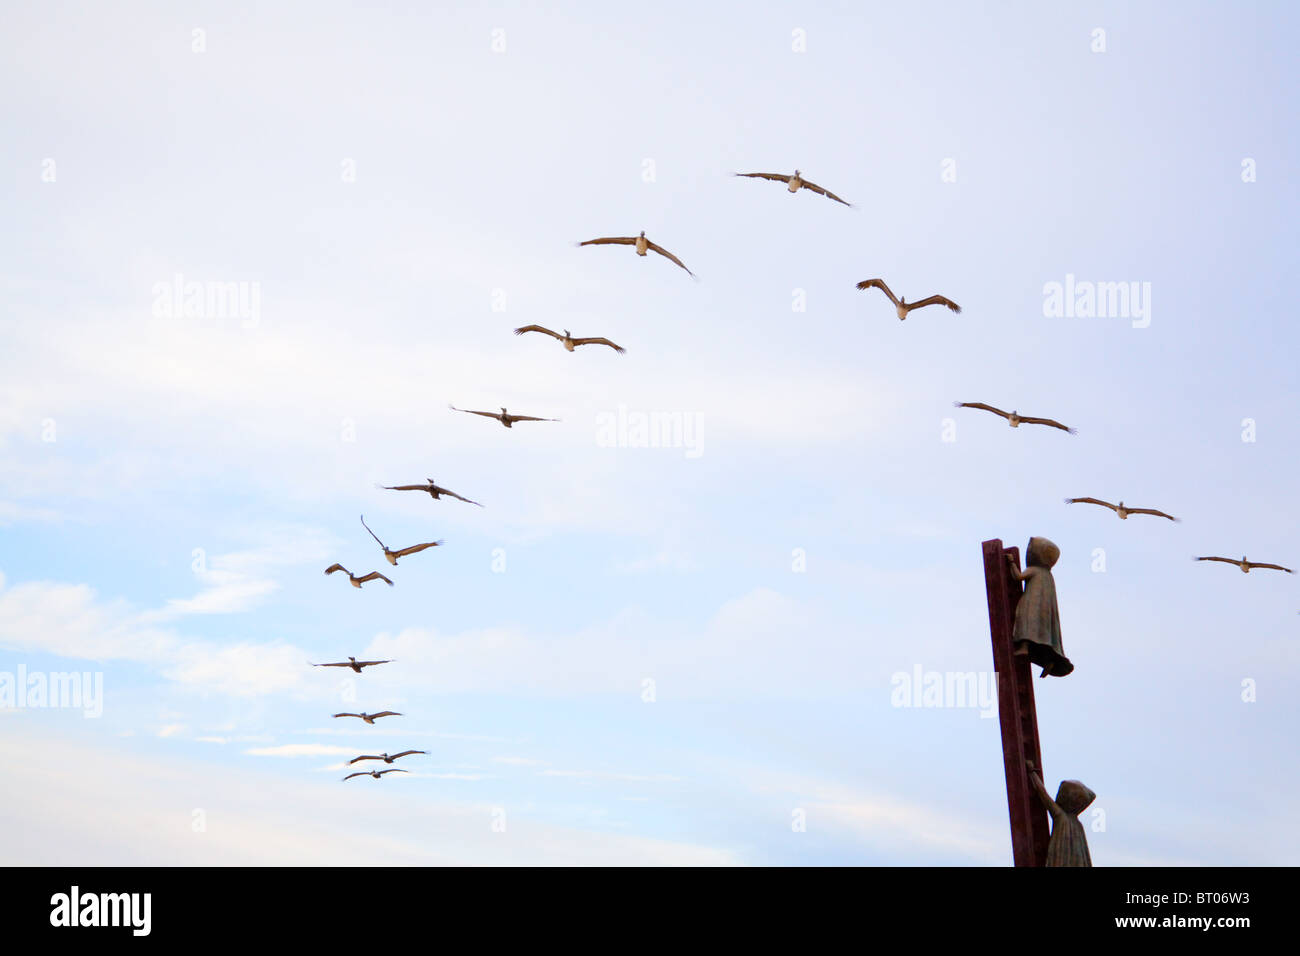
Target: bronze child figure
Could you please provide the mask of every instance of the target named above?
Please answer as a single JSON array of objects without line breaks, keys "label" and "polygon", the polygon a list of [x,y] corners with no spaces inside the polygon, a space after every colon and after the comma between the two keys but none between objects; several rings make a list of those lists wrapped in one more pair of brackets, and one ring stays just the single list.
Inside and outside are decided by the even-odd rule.
[{"label": "bronze child figure", "polygon": [[1013,634],[1016,655],[1027,654],[1032,662],[1044,668],[1039,676],[1065,676],[1072,672],[1074,666],[1064,654],[1055,585],[1051,569],[1060,557],[1059,548],[1047,538],[1033,537],[1029,541],[1025,557],[1026,566],[1023,572],[1016,568],[1014,559],[1008,555],[1011,573],[1016,582],[1025,582],[1024,591],[1016,606]]},{"label": "bronze child figure", "polygon": [[1030,779],[1042,802],[1048,810],[1052,818],[1052,828],[1045,865],[1049,867],[1092,867],[1084,826],[1077,817],[1095,800],[1095,793],[1078,780],[1065,780],[1059,786],[1056,801],[1052,800],[1039,774],[1031,767]]}]

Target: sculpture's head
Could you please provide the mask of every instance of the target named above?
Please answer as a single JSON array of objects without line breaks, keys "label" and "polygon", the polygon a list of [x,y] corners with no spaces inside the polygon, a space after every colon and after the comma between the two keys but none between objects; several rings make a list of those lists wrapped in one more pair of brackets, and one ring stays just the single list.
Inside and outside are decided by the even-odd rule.
[{"label": "sculpture's head", "polygon": [[1059,548],[1051,541],[1042,537],[1032,537],[1029,541],[1025,556],[1026,566],[1042,567],[1050,569],[1058,561],[1060,554]]},{"label": "sculpture's head", "polygon": [[1060,783],[1055,801],[1061,808],[1072,815],[1078,815],[1084,810],[1095,800],[1096,794],[1081,782],[1076,780],[1065,780]]}]

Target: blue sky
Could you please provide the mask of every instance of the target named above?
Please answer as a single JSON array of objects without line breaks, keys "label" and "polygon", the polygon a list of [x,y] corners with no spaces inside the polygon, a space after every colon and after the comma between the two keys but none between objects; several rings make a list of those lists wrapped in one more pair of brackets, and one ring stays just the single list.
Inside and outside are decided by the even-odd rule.
[{"label": "blue sky", "polygon": [[[1198,553],[1296,564],[1296,331],[1284,284],[1296,269],[1295,11],[1285,4],[736,5],[627,11],[600,5],[142,4],[53,4],[4,9],[0,369],[0,671],[102,673],[103,716],[32,706],[0,712],[0,754],[23,783],[0,800],[7,863],[556,863],[1004,865],[1011,861],[997,724],[971,707],[895,708],[893,675],[991,670],[979,542],[1053,538],[1069,677],[1036,686],[1047,784],[1074,776],[1099,794],[1089,833],[1096,864],[1297,864],[1298,593],[1295,577],[1190,561]],[[1150,283],[1150,319],[1045,316],[1045,284],[1077,281]],[[178,275],[197,283],[248,283],[259,295],[256,317],[158,315],[156,287]],[[683,415],[700,429],[691,448],[606,447],[596,422],[619,410]],[[410,775],[339,782],[350,755],[411,747]],[[942,292],[964,310],[925,309],[901,324],[883,295],[852,286],[878,275],[910,299]],[[686,261],[699,283],[663,259],[575,241],[642,230]],[[951,407],[960,399],[1056,417],[1079,428],[1076,437]],[[613,338],[627,355],[509,334],[528,323]],[[396,658],[345,687],[304,662],[351,655]],[[798,169],[857,208],[730,173]],[[1180,525],[1061,503],[1084,495],[1166,509]],[[512,429],[447,411],[447,403],[562,418]],[[429,477],[487,507],[376,490]],[[360,513],[390,546],[447,540],[391,569],[358,521]],[[333,561],[395,579],[358,592],[320,571]],[[328,718],[352,706],[406,714],[370,728]]]}]

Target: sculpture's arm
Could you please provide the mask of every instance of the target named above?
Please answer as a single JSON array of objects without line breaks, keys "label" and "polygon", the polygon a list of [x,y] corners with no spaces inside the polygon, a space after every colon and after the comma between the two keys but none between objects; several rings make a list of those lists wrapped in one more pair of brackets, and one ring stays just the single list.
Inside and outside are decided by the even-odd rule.
[{"label": "sculpture's arm", "polygon": [[1029,773],[1030,779],[1033,784],[1036,791],[1048,810],[1053,816],[1057,816],[1061,812],[1059,808],[1051,797],[1037,771],[1032,768]]},{"label": "sculpture's arm", "polygon": [[1031,568],[1027,568],[1022,571],[1018,568],[1016,560],[1012,555],[1008,554],[1007,559],[1010,573],[1014,581],[1021,582],[1026,581],[1033,573],[1035,569]]}]

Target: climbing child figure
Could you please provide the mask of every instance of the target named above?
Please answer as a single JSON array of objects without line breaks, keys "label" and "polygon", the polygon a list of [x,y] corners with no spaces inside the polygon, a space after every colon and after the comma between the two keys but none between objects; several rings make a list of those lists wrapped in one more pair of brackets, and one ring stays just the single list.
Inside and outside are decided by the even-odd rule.
[{"label": "climbing child figure", "polygon": [[1055,585],[1051,569],[1060,557],[1059,547],[1046,538],[1032,537],[1026,550],[1024,571],[1019,570],[1013,557],[1007,554],[1010,572],[1016,581],[1025,582],[1024,591],[1017,604],[1013,632],[1014,654],[1028,655],[1031,661],[1043,668],[1040,676],[1065,676],[1072,672],[1074,666],[1064,654]]},{"label": "climbing child figure", "polygon": [[1095,793],[1078,780],[1065,780],[1060,785],[1054,802],[1050,796],[1039,774],[1031,765],[1029,773],[1030,779],[1040,799],[1052,817],[1052,828],[1045,865],[1049,867],[1092,867],[1084,826],[1078,817],[1095,799]]}]

